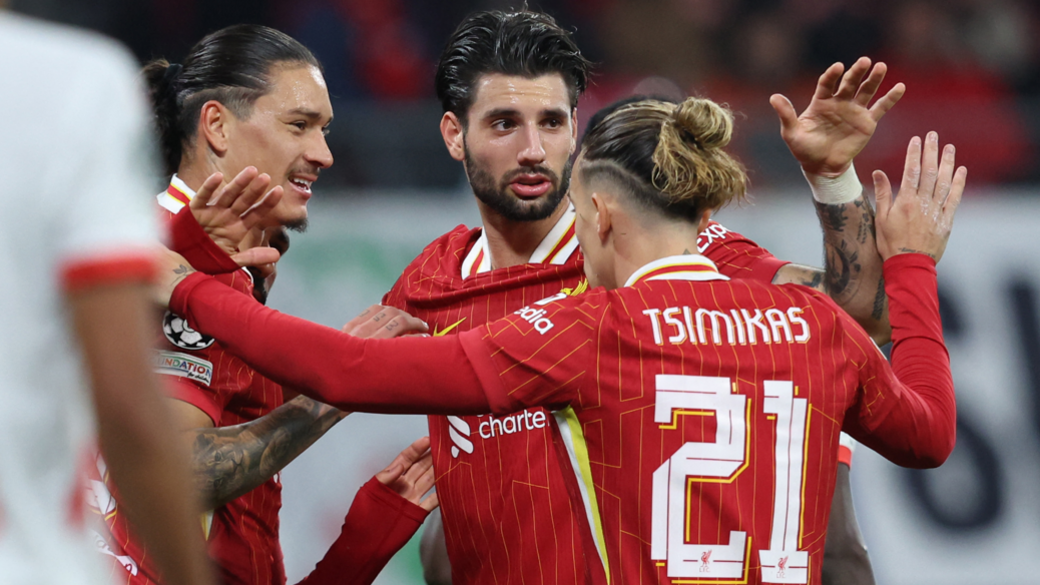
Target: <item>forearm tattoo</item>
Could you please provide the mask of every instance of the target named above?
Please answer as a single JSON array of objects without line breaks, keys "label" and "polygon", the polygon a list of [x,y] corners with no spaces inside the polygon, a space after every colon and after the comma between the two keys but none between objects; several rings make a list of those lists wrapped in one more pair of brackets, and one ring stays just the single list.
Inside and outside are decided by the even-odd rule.
[{"label": "forearm tattoo", "polygon": [[347,414],[305,397],[300,396],[256,420],[238,425],[194,430],[195,438],[191,456],[192,470],[197,488],[211,507],[218,507],[254,489],[275,475]]}]

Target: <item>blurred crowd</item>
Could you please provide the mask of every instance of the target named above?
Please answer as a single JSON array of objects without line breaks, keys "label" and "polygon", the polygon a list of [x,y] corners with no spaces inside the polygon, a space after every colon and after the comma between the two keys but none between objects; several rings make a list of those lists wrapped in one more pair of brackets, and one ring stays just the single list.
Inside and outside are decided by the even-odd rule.
[{"label": "blurred crowd", "polygon": [[[768,99],[772,93],[785,93],[799,110],[806,106],[817,76],[835,60],[849,64],[862,54],[888,63],[890,72],[882,91],[903,80],[908,93],[885,120],[857,166],[863,176],[873,167],[899,172],[907,137],[932,129],[957,146],[974,183],[1037,183],[1040,175],[1040,3],[1022,0],[534,0],[527,5],[550,13],[575,32],[579,45],[598,65],[594,84],[580,107],[584,119],[596,108],[633,93],[696,94],[727,102],[740,115],[734,147],[750,169],[756,186],[784,186],[799,180],[797,169],[784,149]],[[436,57],[456,24],[471,10],[517,7],[521,2],[462,0],[73,0],[13,0],[14,8],[75,21],[103,30],[128,43],[143,60],[155,55],[178,57],[207,32],[235,22],[262,22],[288,32],[313,50],[324,63],[332,96],[365,116],[387,116],[391,132],[408,129],[400,120],[428,117],[433,107],[432,74]],[[384,173],[349,172],[369,165],[351,164],[349,155],[340,158],[346,184],[378,186]],[[437,174],[411,173],[419,180],[438,182]],[[434,152],[437,137],[426,134],[423,138]],[[406,115],[425,102],[422,116]]]}]

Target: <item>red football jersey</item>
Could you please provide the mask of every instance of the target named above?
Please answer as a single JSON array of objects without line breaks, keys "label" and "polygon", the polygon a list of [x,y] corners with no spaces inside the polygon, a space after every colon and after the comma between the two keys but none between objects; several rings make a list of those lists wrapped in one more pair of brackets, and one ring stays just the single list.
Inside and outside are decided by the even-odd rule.
[{"label": "red football jersey", "polygon": [[[599,579],[588,568],[599,561],[594,552],[581,545],[587,511],[574,509],[569,495],[574,489],[567,453],[561,451],[561,437],[551,413],[539,407],[504,416],[429,416],[431,441],[447,544],[454,584],[522,582],[571,584]],[[504,317],[533,302],[563,291],[576,294],[584,290],[583,266],[573,231],[573,211],[569,211],[552,230],[526,265],[491,270],[491,261],[483,231],[460,226],[433,242],[407,268],[382,303],[398,307],[426,321],[437,335],[460,333]],[[768,281],[784,263],[742,236],[713,221],[698,239],[698,249],[716,261],[725,274]]]},{"label": "red football jersey", "polygon": [[[227,352],[220,343],[191,329],[185,321],[168,310],[164,316],[156,357],[156,371],[161,374],[171,396],[192,404],[207,414],[217,426],[228,426],[254,420],[272,411],[283,403],[282,389]],[[276,476],[243,496],[203,516],[201,522],[210,554],[217,566],[223,583],[260,584],[284,584],[285,579],[281,548],[278,538],[281,486]],[[155,570],[146,552],[130,531],[126,519],[109,493],[111,486],[104,475],[104,463],[99,461],[99,474],[92,477],[91,507],[102,515],[110,533],[108,543],[98,541],[99,551],[115,559],[117,580],[137,585],[158,584]],[[166,220],[170,222],[173,248],[182,253],[195,265],[212,266],[228,259],[194,221],[174,221],[174,216],[180,212],[195,193],[175,176],[168,190],[157,197]],[[252,296],[253,282],[248,270],[236,269],[214,277],[244,295]]]},{"label": "red football jersey", "polygon": [[[494,412],[511,412],[536,404],[559,409],[568,424],[564,433],[601,546],[614,583],[819,583],[827,523],[835,480],[839,434],[842,429],[895,461],[914,465],[953,445],[953,391],[948,369],[917,366],[916,376],[939,378],[938,400],[930,404],[901,384],[869,336],[826,296],[799,285],[771,286],[750,280],[727,280],[708,260],[682,256],[657,260],[634,274],[625,287],[610,291],[597,289],[572,300],[561,294],[525,307],[516,314],[459,338]],[[941,362],[944,356],[937,307],[914,316],[928,322],[931,356]]]},{"label": "red football jersey", "polygon": [[503,429],[528,423],[515,415],[523,409],[541,405],[558,412],[564,423],[559,430],[573,461],[571,484],[583,486],[577,507],[586,509],[599,544],[582,541],[608,561],[613,583],[805,583],[819,578],[837,461],[838,436],[841,429],[897,464],[915,467],[938,466],[951,454],[956,434],[956,404],[938,308],[934,261],[917,253],[887,259],[884,274],[893,330],[892,366],[864,331],[825,295],[798,285],[773,286],[750,280],[726,280],[707,259],[690,255],[657,260],[635,274],[626,287],[611,291],[598,289],[572,299],[564,292],[524,307],[509,317],[453,337],[365,340],[265,308],[204,275],[190,274],[173,294],[169,303],[204,331],[212,332],[266,375],[340,408],[368,412],[495,413]]}]

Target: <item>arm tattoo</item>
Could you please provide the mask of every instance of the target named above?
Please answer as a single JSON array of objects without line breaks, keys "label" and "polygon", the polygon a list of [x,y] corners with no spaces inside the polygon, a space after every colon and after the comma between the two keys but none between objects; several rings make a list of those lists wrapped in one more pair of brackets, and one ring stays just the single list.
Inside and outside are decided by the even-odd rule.
[{"label": "arm tattoo", "polygon": [[876,291],[871,317],[876,320],[882,319],[886,305],[887,297],[886,295],[884,278],[883,277],[879,279],[877,293]]},{"label": "arm tattoo", "polygon": [[259,419],[238,425],[194,430],[195,439],[191,456],[192,471],[196,486],[202,494],[208,506],[217,507],[245,494],[271,478],[345,416],[343,412],[303,396],[299,396]]}]

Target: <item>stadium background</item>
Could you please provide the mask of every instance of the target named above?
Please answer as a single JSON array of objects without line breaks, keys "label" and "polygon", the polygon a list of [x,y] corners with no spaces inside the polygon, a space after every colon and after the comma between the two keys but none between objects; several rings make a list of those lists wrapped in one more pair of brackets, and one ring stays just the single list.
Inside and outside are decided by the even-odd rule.
[{"label": "stadium background", "polygon": [[[1040,5],[1026,0],[845,0],[569,0],[531,3],[575,30],[580,46],[598,65],[595,83],[579,108],[580,116],[629,93],[700,94],[728,103],[740,114],[734,148],[752,171],[754,205],[723,211],[722,222],[752,236],[782,258],[820,265],[819,230],[797,167],[781,141],[767,96],[780,90],[803,109],[819,72],[832,62],[865,54],[890,64],[889,82],[905,81],[908,95],[886,118],[856,165],[863,179],[876,167],[898,177],[907,138],[931,129],[958,146],[958,162],[969,167],[969,187],[940,275],[944,322],[958,390],[959,438],[953,457],[941,470],[915,472],[898,469],[863,449],[856,453],[853,476],[856,503],[880,584],[1011,584],[1036,582],[1031,559],[1040,544],[1040,263],[1036,253],[1040,223]],[[329,142],[337,163],[316,184],[310,232],[295,236],[269,304],[281,310],[336,327],[382,295],[424,244],[458,224],[479,222],[461,167],[447,156],[436,127],[441,111],[432,94],[432,64],[449,32],[472,9],[509,7],[510,3],[467,0],[13,0],[14,10],[99,30],[126,42],[142,60],[159,55],[178,61],[203,34],[235,22],[259,22],[284,30],[308,45],[324,63],[337,118]],[[423,418],[352,415],[285,470],[282,539],[290,583],[307,573],[335,536],[355,489],[425,429]],[[379,577],[382,584],[422,583],[414,540]]]}]

